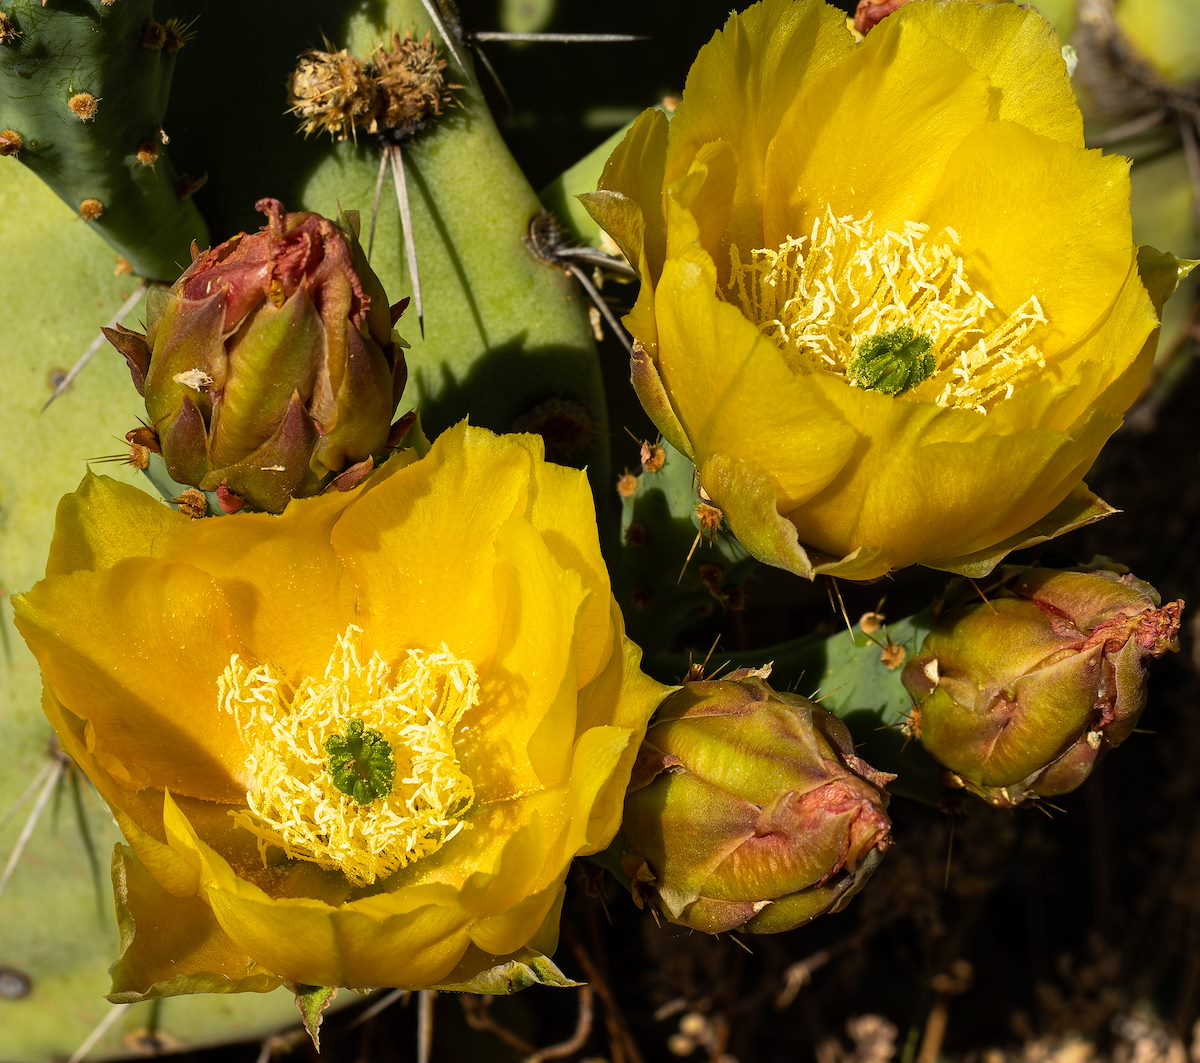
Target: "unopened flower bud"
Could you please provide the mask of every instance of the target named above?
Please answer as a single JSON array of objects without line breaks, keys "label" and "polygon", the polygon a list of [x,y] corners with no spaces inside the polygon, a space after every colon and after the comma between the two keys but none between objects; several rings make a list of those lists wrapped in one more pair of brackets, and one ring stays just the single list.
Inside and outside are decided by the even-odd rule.
[{"label": "unopened flower bud", "polygon": [[1146,702],[1146,661],[1177,649],[1182,601],[1162,606],[1152,586],[1131,576],[1104,570],[1070,571],[1015,567],[1003,570],[1004,583],[991,599],[944,612],[904,674],[904,682],[914,699],[913,730],[927,750],[967,788],[996,805],[1009,807],[1028,799],[1066,793],[1083,783],[1103,749],[1120,744],[1131,732]]},{"label": "unopened flower bud", "polygon": [[280,512],[290,498],[314,495],[345,470],[369,463],[385,449],[391,421],[406,380],[405,362],[385,293],[358,245],[352,218],[342,227],[312,212],[286,213],[278,200],[264,199],[256,205],[270,220],[257,234],[240,234],[197,256],[169,291],[153,290],[148,298],[146,336],[118,327],[104,332],[124,356],[145,403],[169,473],[178,483],[239,496],[253,509]]},{"label": "unopened flower bud", "polygon": [[843,906],[868,878],[891,842],[884,786],[893,777],[877,772],[855,755],[849,733],[841,722],[806,698],[774,692],[759,674],[741,672],[730,680],[688,682],[660,706],[640,751],[625,804],[623,869],[630,877],[636,900],[652,903],[669,921],[715,934],[736,929],[760,933],[783,932]]}]

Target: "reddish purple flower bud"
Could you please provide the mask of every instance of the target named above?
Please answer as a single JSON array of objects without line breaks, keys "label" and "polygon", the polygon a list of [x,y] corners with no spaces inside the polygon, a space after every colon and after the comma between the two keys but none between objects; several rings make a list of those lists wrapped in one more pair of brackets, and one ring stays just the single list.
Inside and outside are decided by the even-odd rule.
[{"label": "reddish purple flower bud", "polygon": [[774,692],[760,676],[743,672],[725,681],[689,682],[664,702],[651,724],[636,762],[624,809],[622,867],[631,878],[635,899],[655,906],[669,921],[712,933],[739,929],[763,934],[788,930],[842,907],[865,882],[891,843],[884,787],[893,777],[877,772],[855,755],[849,733],[841,722],[806,698]]},{"label": "reddish purple flower bud", "polygon": [[309,212],[286,213],[278,201],[264,198],[255,206],[269,217],[268,225],[254,234],[242,233],[200,254],[169,291],[150,292],[146,336],[118,327],[105,333],[126,359],[160,441],[168,471],[175,480],[209,491],[223,490],[255,509],[280,512],[290,498],[317,494],[337,475],[383,451],[406,377],[403,343],[394,333],[386,295],[358,245],[355,216],[343,217],[341,225]]},{"label": "reddish purple flower bud", "polygon": [[1070,571],[1015,567],[1002,570],[1003,584],[988,600],[949,610],[938,620],[918,655],[907,664],[903,679],[915,702],[911,726],[929,753],[951,772],[954,780],[997,806],[1012,806],[1026,800],[1069,792],[1084,782],[1102,751],[1128,738],[1146,702],[1146,661],[1177,650],[1182,601],[1162,606],[1155,588],[1135,577],[1104,570]]}]

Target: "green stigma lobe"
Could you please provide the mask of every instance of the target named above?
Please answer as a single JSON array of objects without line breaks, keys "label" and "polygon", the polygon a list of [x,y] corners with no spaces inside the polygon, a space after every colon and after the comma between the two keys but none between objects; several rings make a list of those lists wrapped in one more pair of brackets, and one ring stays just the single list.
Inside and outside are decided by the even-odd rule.
[{"label": "green stigma lobe", "polygon": [[917,334],[909,327],[903,326],[891,332],[877,334],[862,341],[848,367],[848,376],[858,386],[893,396],[900,395],[930,378],[936,369],[935,357],[930,353],[933,344],[929,337]]},{"label": "green stigma lobe", "polygon": [[329,756],[328,768],[336,788],[362,806],[386,797],[391,793],[395,775],[395,763],[392,749],[379,731],[365,730],[361,721],[355,720],[348,725],[345,737],[334,735],[325,740],[324,747]]}]

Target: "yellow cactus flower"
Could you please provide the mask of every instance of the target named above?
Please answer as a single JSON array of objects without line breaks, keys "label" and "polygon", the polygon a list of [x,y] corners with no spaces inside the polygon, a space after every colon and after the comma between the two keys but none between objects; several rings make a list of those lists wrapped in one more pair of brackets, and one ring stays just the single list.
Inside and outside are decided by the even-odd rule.
[{"label": "yellow cactus flower", "polygon": [[258,514],[192,521],[131,487],[91,475],[61,505],[45,579],[15,601],[18,625],[43,669],[45,710],[63,745],[108,801],[129,844],[117,847],[113,866],[123,951],[113,970],[113,1000],[202,991],[265,991],[281,984],[416,988],[467,983],[499,962],[554,950],[565,876],[572,858],[601,850],[616,832],[634,756],[663,689],[639,672],[639,650],[626,639],[599,550],[592,499],[584,474],[546,463],[536,436],[498,436],[463,424],[442,434],[424,459],[404,451],[361,489],[293,501],[280,516]]},{"label": "yellow cactus flower", "polygon": [[[1142,387],[1151,360],[1157,317],[1130,233],[1128,161],[1083,149],[1082,124],[1056,37],[1038,14],[1015,5],[942,2],[905,5],[858,41],[840,11],[817,0],[764,0],[731,19],[698,54],[674,117],[652,110],[641,115],[607,164],[600,187],[584,201],[640,272],[642,291],[627,322],[637,342],[631,368],[640,400],[665,437],[695,463],[700,483],[742,543],[760,560],[810,577],[819,572],[866,580],[913,563],[981,575],[1010,550],[1066,531],[1110,512],[1080,484],[1083,475]],[[1171,288],[1179,276],[1175,260],[1152,252],[1142,262]]]}]

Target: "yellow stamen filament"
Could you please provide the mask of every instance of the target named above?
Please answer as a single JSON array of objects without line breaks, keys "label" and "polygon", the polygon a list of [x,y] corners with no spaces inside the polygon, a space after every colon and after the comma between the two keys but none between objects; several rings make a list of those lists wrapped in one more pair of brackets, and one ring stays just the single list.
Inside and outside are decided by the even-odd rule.
[{"label": "yellow stamen filament", "polygon": [[[251,665],[234,655],[218,682],[219,706],[233,715],[247,751],[245,766],[249,782],[246,809],[233,814],[237,823],[257,836],[261,855],[274,845],[287,856],[341,871],[354,886],[368,885],[438,850],[464,827],[462,818],[474,799],[473,786],[458,762],[453,739],[465,714],[478,703],[478,679],[471,663],[454,657],[444,645],[440,654],[411,649],[395,668],[376,653],[363,663],[357,649],[362,630],[352,625],[338,639],[322,678],[305,678],[293,688],[272,664]],[[332,736],[343,736],[355,720],[380,733],[393,751],[396,776],[391,793],[362,807],[333,784],[325,742]]]},{"label": "yellow stamen filament", "polygon": [[1011,396],[1023,375],[1045,365],[1045,356],[1036,344],[1036,329],[1048,321],[1035,295],[1007,315],[969,282],[956,233],[948,227],[932,238],[926,225],[907,221],[900,232],[878,229],[870,215],[860,219],[836,215],[827,207],[824,217],[815,216],[808,236],[790,238],[776,249],[754,249],[745,262],[736,247],[731,247],[730,297],[759,328],[778,343],[794,373],[824,371],[846,377],[849,363],[864,340],[905,327],[931,340],[936,369],[931,377],[900,397],[986,413],[989,407]]}]

